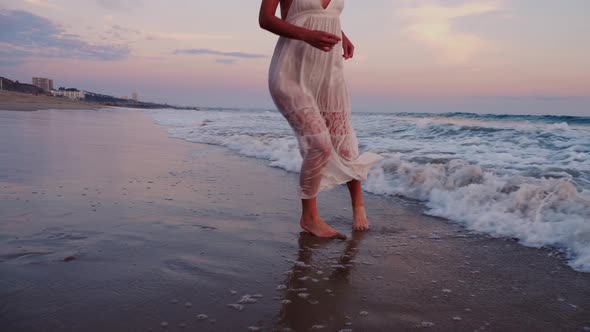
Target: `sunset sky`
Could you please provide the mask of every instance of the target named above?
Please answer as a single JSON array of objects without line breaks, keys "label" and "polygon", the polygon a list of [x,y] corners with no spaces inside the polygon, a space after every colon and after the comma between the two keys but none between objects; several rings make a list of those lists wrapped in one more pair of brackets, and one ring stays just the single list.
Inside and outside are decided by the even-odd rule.
[{"label": "sunset sky", "polygon": [[[356,46],[355,58],[348,61],[345,71],[356,111],[452,111],[506,113],[590,114],[590,0],[347,0],[342,20],[344,30]],[[260,0],[179,0],[167,1],[143,0],[3,0],[0,6],[0,75],[29,83],[32,76],[52,77],[57,85],[122,96],[137,90],[143,100],[198,106],[250,107],[273,108],[267,87],[267,70],[277,37],[259,28],[257,18]]]}]

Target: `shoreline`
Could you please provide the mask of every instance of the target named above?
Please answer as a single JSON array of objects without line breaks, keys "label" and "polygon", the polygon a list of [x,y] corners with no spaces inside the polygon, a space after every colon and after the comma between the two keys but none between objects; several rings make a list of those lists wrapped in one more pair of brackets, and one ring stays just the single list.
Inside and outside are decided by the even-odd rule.
[{"label": "shoreline", "polygon": [[107,107],[99,104],[73,100],[42,95],[35,95],[24,93],[9,91],[4,91],[0,90],[0,111],[23,111],[27,112],[52,109],[90,110],[94,110]]},{"label": "shoreline", "polygon": [[95,110],[103,108],[117,108],[147,109],[160,108],[165,109],[169,108],[174,109],[189,109],[194,110],[199,108],[193,107],[182,108],[178,106],[168,105],[163,105],[154,103],[136,102],[94,102],[77,100],[73,100],[65,98],[42,95],[35,95],[27,93],[16,92],[12,91],[0,90],[0,111],[27,111],[27,112],[53,109],[86,110]]},{"label": "shoreline", "polygon": [[319,208],[327,222],[350,237],[346,242],[317,239],[301,233],[298,226],[299,202],[296,193],[297,175],[267,166],[265,161],[239,156],[222,147],[192,143],[166,136],[165,128],[140,111],[105,109],[96,112],[52,110],[38,113],[6,112],[0,120],[0,138],[5,143],[0,153],[0,257],[1,330],[22,331],[86,330],[90,331],[161,330],[175,331],[189,328],[204,331],[247,330],[249,326],[271,331],[287,327],[298,332],[321,326],[327,331],[346,329],[364,331],[419,330],[453,331],[494,330],[544,331],[583,330],[590,327],[590,274],[573,271],[563,259],[550,256],[548,251],[525,247],[510,239],[499,239],[469,231],[445,219],[424,215],[421,204],[407,200],[364,193],[372,231],[352,233],[348,193],[343,186],[319,195]]}]

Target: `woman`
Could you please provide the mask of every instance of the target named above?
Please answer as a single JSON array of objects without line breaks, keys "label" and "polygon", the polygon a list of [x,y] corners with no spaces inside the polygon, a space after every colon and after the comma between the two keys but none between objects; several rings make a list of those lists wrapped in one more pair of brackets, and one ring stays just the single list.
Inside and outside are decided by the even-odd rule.
[{"label": "woman", "polygon": [[[319,237],[346,238],[320,219],[316,197],[319,191],[327,190],[339,184],[346,183],[351,194],[355,230],[365,230],[369,228],[362,196],[361,181],[366,179],[369,168],[383,158],[373,153],[365,153],[359,157],[357,137],[350,123],[350,102],[343,74],[343,59],[353,58],[354,46],[341,29],[339,17],[344,7],[344,0],[263,0],[260,10],[259,21],[261,27],[280,36],[271,62],[269,74],[269,87],[274,103],[289,123],[298,139],[299,149],[303,159],[300,175],[299,195],[302,200],[302,214],[300,224],[305,231]],[[281,18],[274,16],[280,3]],[[338,50],[342,46],[343,54]]]}]

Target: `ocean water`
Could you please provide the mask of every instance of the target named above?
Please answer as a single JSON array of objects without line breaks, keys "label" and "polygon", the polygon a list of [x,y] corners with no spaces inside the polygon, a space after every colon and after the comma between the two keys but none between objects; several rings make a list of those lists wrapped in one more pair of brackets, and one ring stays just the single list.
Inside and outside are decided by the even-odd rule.
[{"label": "ocean water", "polygon": [[[493,236],[518,238],[524,246],[547,247],[565,254],[570,265],[576,270],[590,272],[590,117],[509,115],[480,115],[469,113],[397,113],[391,114],[359,113],[353,115],[352,120],[359,139],[361,151],[372,151],[386,158],[373,169],[364,185],[364,190],[381,195],[395,195],[422,202],[427,207],[426,214],[447,218],[472,230],[486,233]],[[197,111],[161,109],[144,111],[152,116],[156,123],[173,127],[168,130],[169,136],[195,142],[224,146],[242,155],[268,160],[268,165],[298,173],[301,161],[296,141],[289,126],[279,112],[271,110],[224,110],[206,109]]]}]

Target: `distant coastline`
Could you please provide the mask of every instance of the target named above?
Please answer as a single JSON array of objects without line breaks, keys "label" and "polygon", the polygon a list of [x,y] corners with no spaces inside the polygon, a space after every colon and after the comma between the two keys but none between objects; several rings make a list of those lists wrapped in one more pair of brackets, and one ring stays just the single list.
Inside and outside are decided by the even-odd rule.
[{"label": "distant coastline", "polygon": [[127,99],[86,91],[84,91],[85,99],[81,100],[76,100],[58,96],[54,96],[34,85],[21,83],[17,81],[13,81],[4,77],[0,77],[0,110],[27,111],[34,111],[46,109],[96,109],[109,106],[134,108],[155,109],[169,108],[174,109],[187,109],[198,110],[198,107],[194,107],[180,106],[140,101],[131,99]]},{"label": "distant coastline", "polygon": [[54,97],[43,95],[36,95],[27,93],[8,91],[0,91],[0,110],[5,111],[35,111],[49,109],[76,109],[80,110],[93,109],[98,109],[106,106],[100,104]]}]

